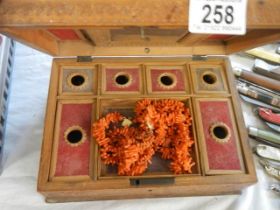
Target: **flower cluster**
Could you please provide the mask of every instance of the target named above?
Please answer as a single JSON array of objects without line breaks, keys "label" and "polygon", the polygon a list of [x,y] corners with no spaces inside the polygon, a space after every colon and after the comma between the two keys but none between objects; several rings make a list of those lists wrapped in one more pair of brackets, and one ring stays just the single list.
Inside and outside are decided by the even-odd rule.
[{"label": "flower cluster", "polygon": [[144,173],[151,161],[153,155],[157,152],[161,154],[161,158],[171,160],[170,168],[175,174],[188,173],[192,173],[191,169],[194,164],[190,152],[194,142],[192,136],[191,129],[192,121],[189,109],[180,101],[170,99],[156,100],[143,99],[137,102],[135,109],[135,117],[130,124],[121,124],[126,118],[118,113],[110,113],[105,116],[94,123],[92,131],[95,139],[100,147],[100,156],[105,164],[118,165],[118,175],[139,175]]}]

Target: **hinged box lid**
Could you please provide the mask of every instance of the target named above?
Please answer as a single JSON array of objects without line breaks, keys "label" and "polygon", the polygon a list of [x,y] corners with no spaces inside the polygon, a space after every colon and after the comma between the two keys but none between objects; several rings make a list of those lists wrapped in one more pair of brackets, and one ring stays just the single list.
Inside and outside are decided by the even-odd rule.
[{"label": "hinged box lid", "polygon": [[1,0],[0,5],[0,32],[28,45],[54,56],[123,56],[134,55],[138,56],[157,55],[165,56],[176,55],[220,55],[229,54],[275,41],[280,40],[280,0],[248,0],[247,34],[242,36],[192,34],[188,32],[188,0],[175,0],[171,1],[153,0],[126,0],[118,1],[106,0],[69,0],[65,1],[49,0],[34,1],[30,0],[19,1],[15,0]]}]

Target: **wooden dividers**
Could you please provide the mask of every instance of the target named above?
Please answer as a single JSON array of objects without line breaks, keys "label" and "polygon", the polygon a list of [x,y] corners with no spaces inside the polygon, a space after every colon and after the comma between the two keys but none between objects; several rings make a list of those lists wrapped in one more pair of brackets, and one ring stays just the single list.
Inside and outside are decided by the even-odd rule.
[{"label": "wooden dividers", "polygon": [[[226,59],[214,57],[205,61],[193,61],[188,58],[152,59],[140,59],[133,58],[125,60],[116,58],[108,59],[97,59],[91,62],[79,63],[73,59],[55,59],[52,71],[52,75],[45,128],[49,133],[44,135],[41,162],[38,185],[38,190],[44,194],[51,201],[61,201],[116,198],[129,198],[130,190],[140,187],[146,189],[145,193],[139,189],[140,195],[136,193],[135,197],[170,196],[168,189],[179,188],[181,193],[171,190],[173,196],[197,194],[190,191],[197,184],[196,191],[202,195],[214,193],[233,192],[255,181],[255,173],[252,169],[252,163],[246,142],[246,136],[242,134],[244,126],[237,123],[240,117],[236,112],[239,108],[235,91],[233,87],[233,78],[228,68]],[[117,111],[129,117],[133,116],[135,103],[143,98],[158,99],[170,98],[182,101],[190,108],[193,121],[192,130],[195,141],[193,148],[193,157],[196,163],[192,174],[186,174],[176,175],[169,171],[168,163],[157,156],[153,157],[152,163],[144,174],[140,176],[118,176],[114,167],[104,165],[99,157],[98,146],[91,136],[90,128],[92,123],[109,112]],[[234,148],[240,161],[240,167],[237,175],[235,170],[228,169],[212,172],[215,167],[209,166],[210,157],[202,134],[210,136],[211,132],[217,135],[217,139],[227,139],[219,136],[223,131],[216,132],[216,128],[203,128],[202,123],[208,118],[203,115],[203,111],[199,105],[200,101],[214,101],[232,101],[232,106],[228,106],[229,111],[218,113],[228,119],[232,124],[216,126],[226,129],[228,125],[234,134],[236,143]],[[90,125],[83,125],[87,109],[83,106],[88,106],[92,108]],[[90,141],[88,145],[89,155],[81,145],[85,145],[84,136]],[[72,164],[81,164],[81,168],[69,164],[76,158],[77,162]],[[113,191],[118,189],[122,191],[121,195],[113,195]],[[199,186],[204,185],[208,188],[214,192],[207,192]],[[72,113],[70,108],[65,115],[64,110],[72,107],[76,107]],[[77,197],[72,197],[77,191],[89,193],[76,194]],[[238,187],[230,189],[231,184]],[[63,157],[65,150],[68,155]],[[76,137],[82,138],[79,142]],[[210,116],[215,117],[215,112]],[[71,189],[70,183],[74,184]],[[65,195],[71,196],[66,199]],[[112,192],[112,197],[108,196]]]}]

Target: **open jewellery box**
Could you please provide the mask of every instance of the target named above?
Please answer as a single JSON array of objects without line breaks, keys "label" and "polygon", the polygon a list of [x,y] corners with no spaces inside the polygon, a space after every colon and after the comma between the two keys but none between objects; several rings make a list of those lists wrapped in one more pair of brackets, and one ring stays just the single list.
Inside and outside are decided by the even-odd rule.
[{"label": "open jewellery box", "polygon": [[[188,12],[188,1],[183,0],[165,1],[158,0],[146,1],[125,0],[120,2],[99,0],[33,1],[1,0],[0,5],[0,32],[32,47],[54,56],[48,97],[38,182],[38,191],[43,194],[48,202],[59,202],[89,200],[202,195],[212,195],[238,193],[245,187],[256,182],[255,169],[247,139],[247,134],[231,68],[226,55],[278,40],[280,36],[280,19],[279,12],[280,2],[276,0],[264,1],[252,0],[248,1],[247,34],[240,36],[194,34],[187,32]],[[176,99],[182,101],[190,110],[192,118],[192,130],[194,141],[191,154],[195,164],[192,169],[192,173],[174,174],[169,170],[168,163],[155,155],[145,174],[134,176],[119,176],[115,167],[104,165],[99,155],[99,148],[92,136],[92,123],[109,112],[117,111],[131,117],[136,102],[142,98],[157,99]]]}]

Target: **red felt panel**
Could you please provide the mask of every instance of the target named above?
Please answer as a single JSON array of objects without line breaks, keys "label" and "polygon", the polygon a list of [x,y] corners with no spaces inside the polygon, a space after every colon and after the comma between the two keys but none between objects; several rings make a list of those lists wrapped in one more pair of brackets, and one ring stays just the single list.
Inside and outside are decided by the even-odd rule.
[{"label": "red felt panel", "polygon": [[[233,123],[230,114],[229,105],[227,101],[200,101],[199,104],[200,107],[204,134],[208,159],[209,169],[212,170],[241,170],[241,166],[240,161],[238,154],[236,134],[233,129]],[[213,124],[218,122],[221,122],[226,124],[230,128],[231,136],[228,142],[224,143],[219,143],[215,140],[214,140],[210,134],[210,128]]]},{"label": "red felt panel", "polygon": [[[184,75],[182,71],[183,70],[177,69],[164,70],[156,69],[151,69],[151,75],[152,87],[152,91],[185,91],[185,88]],[[167,88],[163,86],[159,83],[160,76],[165,73],[175,75],[177,81],[175,86],[171,88]]]},{"label": "red felt panel", "polygon": [[[110,68],[108,68],[104,71],[106,71],[106,91],[140,91],[140,70],[137,68],[123,68],[125,69],[120,68],[116,69]],[[120,73],[125,75],[129,75],[129,76],[131,80],[127,85],[118,85],[116,82],[116,76],[120,74]]]},{"label": "red felt panel", "polygon": [[74,30],[70,29],[49,29],[48,31],[54,35],[61,40],[80,40],[79,36],[78,36]]},{"label": "red felt panel", "polygon": [[[90,140],[92,108],[92,104],[63,104],[62,106],[60,127],[59,132],[59,138],[57,156],[56,168],[55,172],[55,176],[68,176],[85,175],[89,175],[89,170],[90,148]],[[84,142],[77,146],[72,146],[65,140],[64,135],[66,130],[72,126],[80,126],[84,130],[86,134],[86,138]]]}]

